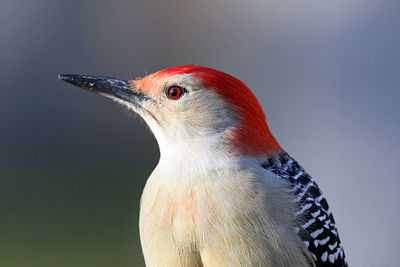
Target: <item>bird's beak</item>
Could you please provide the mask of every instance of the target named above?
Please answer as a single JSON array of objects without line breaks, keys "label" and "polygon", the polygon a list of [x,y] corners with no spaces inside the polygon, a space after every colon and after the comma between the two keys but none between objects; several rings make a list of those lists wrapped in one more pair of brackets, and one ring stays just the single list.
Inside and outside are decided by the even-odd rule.
[{"label": "bird's beak", "polygon": [[65,81],[74,85],[82,88],[99,94],[108,97],[115,98],[126,101],[140,108],[144,100],[150,99],[149,97],[141,92],[132,85],[128,80],[109,77],[89,75],[71,74],[60,74],[58,79]]}]

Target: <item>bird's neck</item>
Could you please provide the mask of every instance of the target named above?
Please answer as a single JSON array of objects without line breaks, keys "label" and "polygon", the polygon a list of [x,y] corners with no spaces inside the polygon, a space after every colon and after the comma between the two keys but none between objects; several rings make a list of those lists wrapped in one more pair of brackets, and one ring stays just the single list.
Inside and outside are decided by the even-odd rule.
[{"label": "bird's neck", "polygon": [[237,168],[240,159],[227,151],[226,152],[226,147],[221,141],[221,137],[215,136],[203,136],[201,137],[196,137],[181,139],[177,142],[170,141],[169,139],[157,138],[160,150],[160,160],[157,169],[169,174],[170,179],[175,180],[184,179],[182,180],[198,179],[195,177],[203,176],[206,174],[218,171],[227,171]]}]

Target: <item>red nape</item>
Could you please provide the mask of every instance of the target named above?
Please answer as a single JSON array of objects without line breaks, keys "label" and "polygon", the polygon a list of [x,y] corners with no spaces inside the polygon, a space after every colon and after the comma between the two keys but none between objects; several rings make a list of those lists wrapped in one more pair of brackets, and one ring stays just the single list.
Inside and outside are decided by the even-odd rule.
[{"label": "red nape", "polygon": [[267,124],[265,115],[256,97],[248,87],[243,82],[228,74],[211,68],[192,65],[184,65],[182,66],[168,68],[159,72],[158,74],[170,75],[181,74],[191,74],[200,79],[205,87],[213,90],[236,106],[239,111],[242,121],[241,125],[235,128],[230,134],[235,143],[239,148],[241,154],[252,156],[257,156],[266,153],[281,152],[283,150],[271,133]]}]

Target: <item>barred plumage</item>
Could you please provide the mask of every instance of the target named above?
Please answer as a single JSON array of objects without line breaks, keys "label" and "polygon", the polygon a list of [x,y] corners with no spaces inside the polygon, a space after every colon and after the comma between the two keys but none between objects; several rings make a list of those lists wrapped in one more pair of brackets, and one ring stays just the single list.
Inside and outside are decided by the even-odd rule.
[{"label": "barred plumage", "polygon": [[336,267],[343,267],[347,266],[347,262],[342,245],[339,238],[334,219],[327,202],[323,194],[311,176],[287,153],[281,153],[278,157],[270,157],[263,163],[263,167],[289,182],[296,197],[294,201],[299,203],[299,209],[295,214],[300,222],[299,231],[300,236],[314,257],[316,266],[321,267],[335,266]]}]

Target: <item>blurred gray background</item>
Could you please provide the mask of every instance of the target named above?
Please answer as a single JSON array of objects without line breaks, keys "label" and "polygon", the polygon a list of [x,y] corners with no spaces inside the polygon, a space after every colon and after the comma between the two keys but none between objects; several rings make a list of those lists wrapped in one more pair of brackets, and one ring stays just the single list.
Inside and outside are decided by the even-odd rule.
[{"label": "blurred gray background", "polygon": [[243,80],[257,95],[267,115],[271,129],[281,144],[314,176],[326,195],[334,213],[350,266],[399,266],[399,190],[400,81],[400,1],[337,0],[333,1],[240,1],[236,0],[178,1],[109,1],[1,0],[0,8],[0,266],[143,266],[138,233],[138,211],[140,196],[146,179],[157,163],[159,154],[156,142],[143,122],[109,100],[59,81],[57,73],[81,73],[133,78],[168,67],[183,64],[195,64],[218,68]]}]

